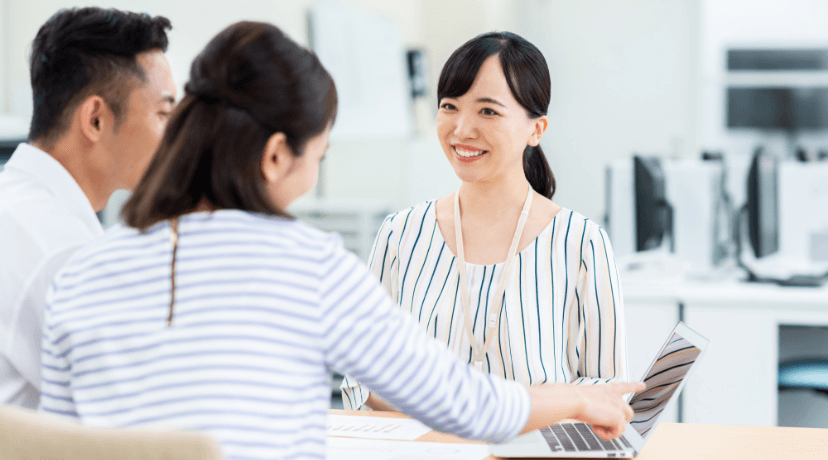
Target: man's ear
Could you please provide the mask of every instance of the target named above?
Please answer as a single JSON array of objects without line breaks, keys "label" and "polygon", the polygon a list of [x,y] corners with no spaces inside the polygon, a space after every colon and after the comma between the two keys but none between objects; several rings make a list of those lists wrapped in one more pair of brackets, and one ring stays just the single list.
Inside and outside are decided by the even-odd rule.
[{"label": "man's ear", "polygon": [[270,184],[275,184],[279,178],[283,177],[291,167],[295,158],[291,149],[287,142],[286,134],[278,132],[270,136],[265,146],[261,160],[261,166],[262,174],[266,182]]},{"label": "man's ear", "polygon": [[545,115],[533,120],[533,131],[527,143],[528,145],[533,146],[537,146],[542,138],[548,126],[548,117]]},{"label": "man's ear", "polygon": [[114,116],[106,103],[100,96],[92,95],[85,99],[79,107],[76,113],[76,119],[79,123],[81,132],[86,141],[94,144],[100,141],[105,133],[111,129],[114,122]]}]

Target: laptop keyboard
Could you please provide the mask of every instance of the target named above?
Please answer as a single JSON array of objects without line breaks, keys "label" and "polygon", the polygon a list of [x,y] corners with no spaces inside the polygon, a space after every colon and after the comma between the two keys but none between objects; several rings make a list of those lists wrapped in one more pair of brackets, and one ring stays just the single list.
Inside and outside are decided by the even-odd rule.
[{"label": "laptop keyboard", "polygon": [[589,451],[612,452],[621,452],[631,448],[630,444],[622,437],[610,441],[606,441],[599,438],[587,424],[583,423],[561,423],[539,430],[553,452],[580,452]]}]

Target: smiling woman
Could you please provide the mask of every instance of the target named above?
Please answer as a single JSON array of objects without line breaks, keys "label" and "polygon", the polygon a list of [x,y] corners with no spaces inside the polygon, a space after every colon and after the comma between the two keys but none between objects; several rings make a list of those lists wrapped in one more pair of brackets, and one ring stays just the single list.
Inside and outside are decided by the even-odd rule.
[{"label": "smiling woman", "polygon": [[[535,46],[513,33],[490,33],[476,37],[455,51],[445,64],[438,83],[439,111],[437,117],[438,136],[448,162],[462,181],[460,191],[441,199],[426,202],[387,217],[377,237],[370,267],[401,308],[415,317],[427,334],[445,343],[456,356],[485,372],[532,385],[552,383],[592,384],[627,380],[625,326],[621,293],[612,250],[605,231],[582,215],[554,204],[555,179],[539,144],[547,128],[551,86],[547,62]],[[346,408],[389,408],[380,397],[348,376],[342,383]]]}]

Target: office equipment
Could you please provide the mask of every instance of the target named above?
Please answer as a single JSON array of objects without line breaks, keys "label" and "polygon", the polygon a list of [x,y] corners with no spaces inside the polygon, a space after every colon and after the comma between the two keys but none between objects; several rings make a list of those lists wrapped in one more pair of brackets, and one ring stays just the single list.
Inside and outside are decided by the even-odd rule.
[{"label": "office equipment", "polygon": [[821,83],[823,74],[828,68],[828,49],[822,48],[736,48],[727,50],[728,87],[726,93],[726,123],[728,128],[741,128],[770,130],[787,132],[828,129],[828,86]]},{"label": "office equipment", "polygon": [[774,71],[797,70],[828,70],[828,49],[820,48],[734,48],[727,51],[727,67],[729,71]]},{"label": "office equipment", "polygon": [[356,438],[412,441],[433,430],[417,420],[409,419],[390,420],[374,417],[358,417],[343,415],[329,415],[327,422],[327,436]]},{"label": "office equipment", "polygon": [[779,247],[778,213],[777,172],[777,161],[775,157],[764,152],[760,148],[754,155],[748,175],[747,184],[747,210],[749,222],[749,235],[751,244],[756,257],[760,258],[777,252]]},{"label": "office equipment", "polygon": [[779,164],[778,206],[779,212],[779,252],[786,258],[800,261],[804,264],[816,265],[828,263],[828,162],[812,162],[806,163],[786,161]]},{"label": "office equipment", "polygon": [[[705,275],[714,271],[725,259],[729,251],[731,234],[729,204],[725,202],[724,183],[724,169],[721,162],[693,160],[661,160],[661,179],[652,179],[652,174],[645,158],[641,165],[643,180],[636,181],[634,161],[622,160],[608,164],[606,171],[607,210],[605,223],[616,255],[622,265],[631,264],[643,267],[648,264],[671,265],[669,247],[673,245],[672,265],[682,265],[676,269],[693,274]],[[659,250],[638,252],[639,240],[655,242],[657,235],[661,236],[662,243]],[[664,184],[663,199],[647,195],[644,182]],[[638,211],[644,212],[643,221],[654,219],[656,223],[649,223],[651,232],[639,232]],[[644,195],[641,200],[636,199],[639,193]]]},{"label": "office equipment", "polygon": [[626,160],[618,160],[607,165],[605,171],[605,212],[603,225],[609,234],[616,256],[621,258],[635,253],[637,244],[635,230],[635,197],[632,161]]},{"label": "office equipment", "polygon": [[671,244],[671,252],[673,247],[673,210],[666,197],[665,178],[660,159],[656,157],[650,157],[634,156],[634,176],[636,204],[636,251],[642,251],[654,249],[660,246],[664,237],[669,236]]},{"label": "office equipment", "polygon": [[427,82],[428,74],[426,65],[427,65],[425,50],[420,48],[413,48],[406,51],[408,69],[408,75],[411,88],[411,98],[425,97],[427,93]]},{"label": "office equipment", "polygon": [[778,377],[780,389],[810,389],[828,395],[828,359],[809,358],[788,361],[780,363]]},{"label": "office equipment", "polygon": [[828,87],[728,87],[727,92],[727,128],[752,128],[790,131],[828,129]]},{"label": "office equipment", "polygon": [[660,416],[668,405],[677,399],[691,371],[702,357],[710,342],[681,322],[676,325],[642,379],[647,385],[647,389],[633,395],[629,402],[635,414],[623,434],[618,440],[604,441],[597,437],[588,424],[578,422],[560,423],[519,437],[511,442],[492,446],[493,455],[508,457],[579,458],[631,458],[639,454],[658,424]]},{"label": "office equipment", "polygon": [[[778,166],[777,159],[760,148],[755,153],[748,173],[747,184],[747,204],[739,211],[736,235],[737,245],[736,262],[748,273],[748,281],[757,282],[771,282],[786,286],[805,286],[816,287],[822,285],[828,278],[828,266],[816,264],[808,264],[807,259],[790,254],[781,254],[767,263],[749,264],[743,259],[742,246],[742,237],[744,230],[744,219],[747,219],[747,229],[751,246],[756,259],[766,258],[779,252],[780,246],[780,223]],[[828,237],[823,244],[819,232],[814,238],[817,253],[828,252]],[[806,202],[807,209],[803,215],[803,220],[816,211],[809,207],[819,203]],[[799,223],[795,222],[786,224],[788,231],[801,232],[795,228]],[[794,202],[807,199],[806,195],[787,198]],[[796,181],[799,178],[789,177],[787,182]]]}]

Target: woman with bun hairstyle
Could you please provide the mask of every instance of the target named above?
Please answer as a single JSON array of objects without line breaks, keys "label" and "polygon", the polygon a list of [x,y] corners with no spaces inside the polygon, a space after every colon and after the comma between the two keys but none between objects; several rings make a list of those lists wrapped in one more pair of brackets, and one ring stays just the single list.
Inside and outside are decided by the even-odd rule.
[{"label": "woman with bun hairstyle", "polygon": [[[389,216],[379,231],[369,266],[401,309],[418,321],[423,332],[445,343],[454,355],[486,373],[531,385],[570,383],[581,386],[627,380],[627,367],[625,327],[621,289],[610,243],[605,231],[582,215],[552,202],[556,182],[539,143],[548,127],[547,111],[551,88],[549,71],[543,55],[534,45],[512,33],[486,33],[467,42],[453,53],[443,68],[438,83],[437,134],[449,163],[462,182],[459,191],[441,199],[426,202]],[[389,409],[389,405],[374,395],[370,385],[349,375],[342,383],[346,408]]]},{"label": "woman with bun hairstyle", "polygon": [[78,418],[88,425],[114,427],[153,425],[206,432],[218,439],[227,460],[324,458],[326,419],[330,405],[330,369],[337,369],[357,377],[396,407],[434,428],[469,438],[500,441],[569,417],[591,422],[605,438],[619,436],[633,412],[620,396],[643,386],[624,384],[575,391],[565,386],[533,388],[476,371],[423,333],[391,300],[370,271],[342,246],[341,239],[295,220],[284,209],[314,186],[336,112],[337,96],[333,80],[313,53],[297,45],[273,25],[241,21],[218,34],[194,61],[183,99],[174,112],[158,152],[123,211],[124,222],[73,256],[57,275],[49,291],[44,321],[42,410]]}]

